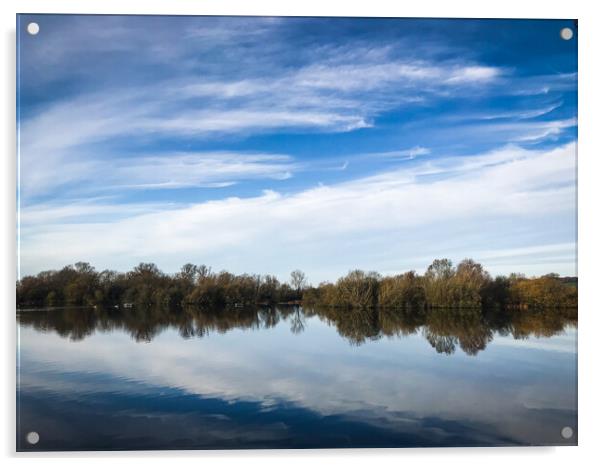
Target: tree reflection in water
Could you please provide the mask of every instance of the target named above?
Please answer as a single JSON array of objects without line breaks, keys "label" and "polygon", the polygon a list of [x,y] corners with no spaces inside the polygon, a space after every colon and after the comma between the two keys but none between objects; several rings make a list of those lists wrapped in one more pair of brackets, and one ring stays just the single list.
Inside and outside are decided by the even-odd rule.
[{"label": "tree reflection in water", "polygon": [[234,329],[269,329],[284,321],[288,322],[292,333],[299,334],[305,330],[308,318],[316,317],[336,327],[339,334],[353,345],[362,345],[369,341],[384,338],[398,338],[420,333],[438,353],[453,354],[459,346],[466,355],[475,355],[486,348],[496,335],[525,339],[531,337],[550,337],[560,333],[567,327],[577,327],[577,312],[573,310],[504,311],[500,310],[466,309],[403,310],[395,309],[343,309],[332,307],[303,308],[299,306],[280,306],[274,307],[204,309],[196,307],[172,308],[157,307],[124,309],[104,308],[73,308],[21,311],[16,314],[21,326],[29,326],[44,332],[55,332],[62,337],[79,341],[97,332],[126,331],[136,342],[148,342],[168,328],[176,329],[182,338],[203,337],[214,332],[225,333]]}]

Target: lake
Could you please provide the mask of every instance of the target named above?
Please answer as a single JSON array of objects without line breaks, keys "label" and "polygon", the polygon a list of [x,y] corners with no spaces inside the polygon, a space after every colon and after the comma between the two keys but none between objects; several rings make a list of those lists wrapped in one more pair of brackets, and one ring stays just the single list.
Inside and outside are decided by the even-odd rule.
[{"label": "lake", "polygon": [[[577,444],[577,316],[558,311],[486,312],[479,310],[447,310],[423,311],[307,309],[285,306],[277,308],[237,309],[211,311],[195,309],[66,309],[18,311],[17,448],[21,451],[58,450],[203,449],[470,446],[573,445]],[[28,432],[38,432],[40,441],[33,446],[25,440]],[[560,431],[567,426],[573,430],[572,438],[564,438]]]}]

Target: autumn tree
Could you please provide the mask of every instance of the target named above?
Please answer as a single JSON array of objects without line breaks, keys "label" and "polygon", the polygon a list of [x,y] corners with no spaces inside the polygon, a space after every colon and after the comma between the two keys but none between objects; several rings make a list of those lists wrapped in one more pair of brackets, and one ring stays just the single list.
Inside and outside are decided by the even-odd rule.
[{"label": "autumn tree", "polygon": [[348,273],[348,275],[338,280],[336,285],[339,303],[344,306],[351,307],[368,307],[373,306],[377,303],[379,280],[380,278],[378,274],[374,272],[367,273],[360,270],[355,270]]},{"label": "autumn tree", "polygon": [[403,274],[392,277],[386,277],[382,279],[379,285],[378,304],[384,307],[409,308],[418,308],[424,306],[426,300],[424,287],[422,282],[414,270]]},{"label": "autumn tree", "polygon": [[480,306],[482,301],[481,293],[484,286],[492,279],[489,275],[483,268],[481,264],[477,263],[471,259],[465,259],[458,264],[456,268],[451,282],[453,298],[453,304],[460,307],[465,307]]},{"label": "autumn tree", "polygon": [[441,307],[453,305],[453,301],[451,291],[452,279],[454,275],[454,271],[452,261],[448,259],[436,259],[428,268],[424,277],[424,281],[426,300],[429,305],[435,307]]}]

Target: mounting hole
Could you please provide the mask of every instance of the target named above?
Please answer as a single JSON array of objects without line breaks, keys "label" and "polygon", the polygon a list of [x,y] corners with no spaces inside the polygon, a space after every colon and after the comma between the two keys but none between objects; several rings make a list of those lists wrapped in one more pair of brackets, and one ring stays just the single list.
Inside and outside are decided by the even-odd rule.
[{"label": "mounting hole", "polygon": [[32,22],[27,25],[27,32],[31,35],[36,35],[38,34],[40,29],[39,24],[35,22]]},{"label": "mounting hole", "polygon": [[565,426],[567,427],[562,428],[561,432],[561,436],[565,439],[569,439],[572,438],[573,434],[573,430],[571,427]]},{"label": "mounting hole", "polygon": [[572,29],[567,27],[568,28],[565,28],[561,29],[560,34],[561,38],[568,41],[568,40],[572,39],[573,35],[574,34]]},{"label": "mounting hole", "polygon": [[26,436],[26,439],[28,443],[34,445],[38,443],[40,439],[40,437],[38,433],[34,431],[31,431],[33,432],[29,432]]}]

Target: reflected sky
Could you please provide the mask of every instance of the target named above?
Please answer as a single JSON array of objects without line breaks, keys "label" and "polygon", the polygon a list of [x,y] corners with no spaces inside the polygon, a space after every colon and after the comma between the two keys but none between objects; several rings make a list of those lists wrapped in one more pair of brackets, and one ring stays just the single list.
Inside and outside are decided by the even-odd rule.
[{"label": "reflected sky", "polygon": [[[218,315],[194,315],[196,325],[202,320],[207,324],[202,333],[194,323],[186,334],[186,319],[154,329],[151,338],[141,339],[121,315],[99,317],[96,310],[21,313],[19,331],[18,449],[25,450],[236,448],[388,447],[496,445],[549,445],[576,444],[576,436],[565,441],[559,434],[564,425],[577,430],[576,353],[577,332],[575,321],[532,316],[499,323],[498,317],[469,319],[469,327],[446,329],[441,321],[428,316],[394,330],[382,314],[377,316],[376,334],[359,341],[334,316],[312,311],[255,311],[243,315],[239,324]],[[68,325],[68,312],[75,312],[89,326],[81,335]],[[36,430],[41,440],[34,448],[23,441],[27,432]],[[439,341],[456,342],[452,352]],[[475,338],[477,351],[469,345]]]}]

